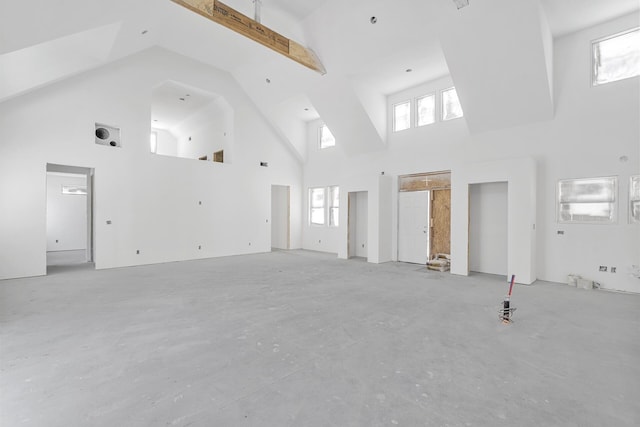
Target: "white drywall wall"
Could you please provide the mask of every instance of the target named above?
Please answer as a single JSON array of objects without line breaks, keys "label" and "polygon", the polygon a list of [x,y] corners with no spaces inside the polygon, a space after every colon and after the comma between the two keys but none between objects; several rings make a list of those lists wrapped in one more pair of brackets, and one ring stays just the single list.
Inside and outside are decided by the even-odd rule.
[{"label": "white drywall wall", "polygon": [[166,130],[162,129],[158,129],[152,128],[151,132],[156,132],[157,136],[157,149],[156,154],[177,157],[178,155],[178,141],[176,137],[170,132]]},{"label": "white drywall wall", "polygon": [[[591,87],[590,44],[592,40],[637,26],[638,15],[634,14],[554,40],[554,76],[555,112],[552,120],[470,135],[464,118],[389,134],[386,150],[355,155],[344,151],[339,140],[333,149],[319,151],[310,143],[304,171],[304,187],[340,184],[342,191],[369,191],[370,204],[379,209],[376,185],[371,185],[383,170],[395,182],[398,175],[433,171],[452,170],[452,274],[468,274],[467,254],[468,236],[468,184],[501,181],[509,181],[509,252],[510,274],[516,274],[516,282],[530,283],[536,279],[565,283],[567,274],[579,274],[598,281],[604,288],[640,292],[640,281],[630,274],[631,266],[640,264],[640,225],[628,223],[626,207],[629,177],[640,172],[640,76],[598,87]],[[619,176],[620,217],[615,225],[559,225],[556,221],[556,187],[558,179],[612,175]],[[445,89],[455,83],[449,76],[388,96],[388,105]],[[392,189],[390,230],[393,257],[397,252],[397,184]],[[369,238],[369,247],[384,239],[377,230],[378,218],[369,218],[377,224]],[[617,266],[617,273],[598,273],[598,265]],[[309,228],[304,226],[304,248],[315,249],[308,238]],[[314,239],[321,239],[328,234],[314,230]],[[628,161],[621,163],[620,156],[627,156]]]},{"label": "white drywall wall", "polygon": [[47,245],[47,251],[85,250],[87,245],[87,196],[83,194],[79,195],[62,194],[62,186],[76,186],[87,187],[87,177],[83,176],[53,173],[47,173],[46,215]]},{"label": "white drywall wall", "polygon": [[[0,104],[0,275],[0,279],[46,274],[46,163],[53,163],[95,168],[95,260],[97,269],[152,263],[270,251],[270,184],[292,186],[292,225],[291,246],[300,248],[301,166],[284,143],[277,137],[251,102],[229,74],[159,48],[153,48],[96,70]],[[235,111],[232,132],[234,151],[234,164],[221,164],[154,155],[149,152],[150,110],[150,95],[152,88],[169,79],[179,81],[223,96]],[[93,144],[94,122],[109,123],[122,129],[122,149]],[[259,167],[259,161],[269,161],[270,168]]]},{"label": "white drywall wall", "polygon": [[284,186],[272,185],[271,188],[271,247],[278,249],[289,249],[289,187]]},{"label": "white drywall wall", "polygon": [[470,216],[469,227],[469,270],[477,272],[502,275],[507,275],[507,241],[508,237],[507,230],[508,221],[507,210],[507,199],[508,183],[484,183],[470,185],[469,196],[469,212]]}]

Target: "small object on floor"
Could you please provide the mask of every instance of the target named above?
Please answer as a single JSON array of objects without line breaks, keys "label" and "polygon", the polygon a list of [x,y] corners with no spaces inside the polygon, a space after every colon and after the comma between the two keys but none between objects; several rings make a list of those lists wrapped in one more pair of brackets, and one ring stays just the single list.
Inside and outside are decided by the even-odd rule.
[{"label": "small object on floor", "polygon": [[499,317],[505,325],[512,322],[511,318],[513,317],[513,312],[517,309],[510,306],[510,300],[515,279],[515,275],[512,275],[508,294],[505,298],[503,302],[503,306],[501,310],[499,310]]},{"label": "small object on floor", "polygon": [[443,272],[451,270],[450,269],[451,256],[448,254],[438,253],[433,256],[427,263],[427,269],[432,270]]}]

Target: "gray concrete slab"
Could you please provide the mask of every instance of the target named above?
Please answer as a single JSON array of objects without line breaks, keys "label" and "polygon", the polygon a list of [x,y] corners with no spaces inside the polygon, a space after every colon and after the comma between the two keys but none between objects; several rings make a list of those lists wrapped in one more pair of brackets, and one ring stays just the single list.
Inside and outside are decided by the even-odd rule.
[{"label": "gray concrete slab", "polygon": [[512,325],[503,325],[496,314],[508,286],[502,277],[483,275],[461,277],[400,263],[377,265],[337,259],[331,255],[302,251],[281,252],[110,270],[56,269],[47,277],[0,281],[0,418],[2,426],[568,426],[640,426],[640,295],[584,290],[539,281],[530,286],[516,286],[512,301],[517,310]]}]

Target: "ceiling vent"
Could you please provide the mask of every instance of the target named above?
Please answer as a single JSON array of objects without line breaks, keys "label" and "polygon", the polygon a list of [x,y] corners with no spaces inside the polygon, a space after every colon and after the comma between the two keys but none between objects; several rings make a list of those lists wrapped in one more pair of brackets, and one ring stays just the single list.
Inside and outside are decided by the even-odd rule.
[{"label": "ceiling vent", "polygon": [[104,145],[114,147],[121,147],[120,133],[120,129],[115,127],[102,124],[99,123],[95,123],[95,143],[99,145]]}]

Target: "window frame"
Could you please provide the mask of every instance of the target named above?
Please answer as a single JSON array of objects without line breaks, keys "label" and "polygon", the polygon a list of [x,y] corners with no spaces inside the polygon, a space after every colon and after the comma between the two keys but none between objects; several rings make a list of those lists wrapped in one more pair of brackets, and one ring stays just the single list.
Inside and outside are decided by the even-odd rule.
[{"label": "window frame", "polygon": [[[415,98],[415,127],[417,128],[432,125],[438,122],[438,111],[437,92],[431,92],[424,95],[419,96]],[[429,123],[421,124],[420,123],[419,104],[420,100],[430,97],[434,98],[433,99],[433,121]]]},{"label": "window frame", "polygon": [[[327,201],[327,212],[328,216],[327,225],[330,227],[339,227],[339,221],[340,203],[339,199],[340,195],[340,189],[338,185],[328,186],[327,189],[328,191],[326,192],[328,200]],[[334,191],[337,191],[338,195],[337,199],[337,203],[338,204],[334,205]],[[336,210],[335,221],[334,225],[333,220],[334,216],[332,211]]]},{"label": "window frame", "polygon": [[[331,131],[326,124],[322,124],[318,129],[318,146],[320,150],[331,148],[336,146],[336,141],[335,137]],[[330,145],[323,146],[323,139],[324,129],[326,129],[332,137],[333,143],[334,144]]]},{"label": "window frame", "polygon": [[596,44],[619,37],[623,36],[630,33],[636,32],[640,32],[640,27],[635,27],[630,29],[610,35],[599,38],[591,41],[590,46],[590,53],[591,75],[591,86],[594,87],[602,86],[610,83],[614,83],[620,81],[640,76],[640,73],[632,76],[622,78],[615,80],[608,81],[600,83],[597,82],[596,61],[595,48]]},{"label": "window frame", "polygon": [[[559,224],[577,224],[600,225],[612,225],[618,223],[619,201],[619,189],[618,176],[603,176],[599,177],[592,177],[574,178],[558,179],[556,186],[556,222]],[[612,180],[613,186],[613,201],[595,201],[581,202],[577,201],[569,202],[563,202],[560,200],[561,196],[561,187],[563,182],[578,181],[589,181],[592,180]],[[573,204],[581,204],[583,203],[609,203],[611,206],[611,219],[604,221],[579,219],[581,220],[562,220],[561,209],[562,205]]]},{"label": "window frame", "polygon": [[[634,184],[634,180],[637,181],[637,186],[640,187],[640,175],[632,175],[629,180],[628,209],[629,223],[633,224],[640,223],[640,197],[635,198],[633,192]],[[634,213],[634,204],[638,206],[637,210],[639,214],[637,219]]]},{"label": "window frame", "polygon": [[[326,201],[326,187],[309,187],[309,208],[308,212],[309,218],[309,226],[326,226],[326,207],[325,209]],[[322,206],[318,207],[314,205],[314,200],[313,196],[314,190],[322,190],[323,194],[322,201]],[[316,209],[322,209],[322,223],[314,222],[313,219],[313,211]]]},{"label": "window frame", "polygon": [[[394,133],[401,132],[412,128],[412,99],[410,99],[392,104],[392,128]],[[405,105],[406,103],[409,107],[408,118],[408,127],[398,130],[396,124],[396,107],[401,105]]]},{"label": "window frame", "polygon": [[[459,119],[464,117],[464,112],[455,86],[450,86],[450,87],[440,90],[440,121],[443,122]],[[446,109],[445,110],[444,96],[445,92],[453,91],[452,90],[456,92],[456,97],[458,100],[458,104],[460,107],[462,114],[456,117],[446,118],[444,117]]]}]

